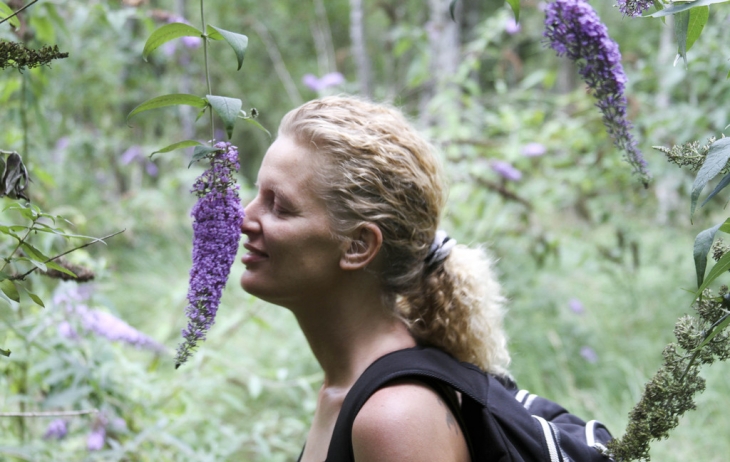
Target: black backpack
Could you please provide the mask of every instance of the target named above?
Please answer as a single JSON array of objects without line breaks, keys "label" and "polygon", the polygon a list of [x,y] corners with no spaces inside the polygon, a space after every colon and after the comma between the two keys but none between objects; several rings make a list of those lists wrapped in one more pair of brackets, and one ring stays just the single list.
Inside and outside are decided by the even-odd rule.
[{"label": "black backpack", "polygon": [[352,426],[358,412],[371,395],[388,382],[400,378],[412,378],[425,382],[445,384],[462,394],[461,414],[473,462],[610,462],[605,445],[612,438],[605,426],[594,420],[587,423],[569,413],[560,405],[517,388],[514,382],[488,375],[472,364],[460,362],[438,349],[426,347],[416,347],[390,353],[380,358],[367,368],[346,396],[334,429],[326,462],[354,462],[352,447]]}]

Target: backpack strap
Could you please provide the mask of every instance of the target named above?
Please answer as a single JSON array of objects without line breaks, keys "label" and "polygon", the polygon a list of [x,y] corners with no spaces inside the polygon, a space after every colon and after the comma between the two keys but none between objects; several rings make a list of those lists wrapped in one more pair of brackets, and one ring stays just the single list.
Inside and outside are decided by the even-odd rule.
[{"label": "backpack strap", "polygon": [[[414,378],[427,382],[435,380],[443,383],[462,393],[462,416],[466,429],[473,461],[486,460],[503,462],[518,462],[541,459],[527,456],[528,449],[521,448],[515,449],[504,432],[500,420],[511,420],[517,417],[508,412],[494,414],[489,407],[490,388],[501,390],[516,407],[522,408],[493,377],[487,375],[475,366],[465,363],[461,363],[441,350],[420,346],[390,353],[378,359],[366,369],[347,394],[336,422],[328,451],[326,462],[341,462],[354,461],[352,446],[352,429],[354,421],[359,411],[372,394],[387,383],[400,378]],[[535,425],[529,415],[523,412],[528,425]],[[538,441],[538,451],[543,452]]]}]

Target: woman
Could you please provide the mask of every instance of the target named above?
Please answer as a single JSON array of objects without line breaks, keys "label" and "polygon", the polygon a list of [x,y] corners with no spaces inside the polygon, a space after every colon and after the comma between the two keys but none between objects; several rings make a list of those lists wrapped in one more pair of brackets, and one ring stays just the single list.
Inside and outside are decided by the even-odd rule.
[{"label": "woman", "polygon": [[[469,361],[494,374],[506,376],[509,358],[502,326],[502,298],[483,250],[457,245],[437,229],[446,194],[440,167],[432,148],[396,109],[349,97],[330,97],[308,102],[284,116],[276,140],[266,154],[258,174],[258,194],[246,208],[242,231],[248,238],[241,285],[248,293],[293,311],[325,375],[301,461],[325,461],[333,428],[346,394],[365,369],[384,354],[422,344],[435,346],[464,361]],[[459,418],[451,392],[416,381],[397,381],[377,391],[362,407],[352,427],[353,453],[357,462],[419,461],[462,462],[471,460]]]}]

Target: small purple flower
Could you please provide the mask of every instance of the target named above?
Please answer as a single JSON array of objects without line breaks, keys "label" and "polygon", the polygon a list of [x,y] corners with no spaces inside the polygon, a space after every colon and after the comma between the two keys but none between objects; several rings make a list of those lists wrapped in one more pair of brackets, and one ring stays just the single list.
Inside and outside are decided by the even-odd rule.
[{"label": "small purple flower", "polygon": [[627,81],[621,62],[621,56],[617,43],[610,38],[606,27],[586,0],[555,0],[546,6],[545,30],[544,35],[559,56],[565,55],[577,64],[579,72],[597,100],[596,106],[600,109],[603,115],[603,121],[616,146],[625,152],[626,158],[640,176],[644,184],[648,185],[650,178],[646,163],[631,133],[632,123],[626,119],[626,109],[627,101],[624,95],[625,85]]},{"label": "small purple flower", "polygon": [[598,360],[598,356],[596,352],[591,347],[587,346],[583,346],[580,350],[580,354],[582,358],[586,360],[588,362],[593,364],[597,362]]},{"label": "small purple flower", "polygon": [[104,447],[106,436],[106,428],[102,425],[98,425],[87,435],[87,447],[88,451],[96,451],[100,450]]},{"label": "small purple flower", "polygon": [[617,0],[617,5],[620,11],[626,16],[636,17],[642,15],[644,11],[645,11],[654,5],[654,0]]},{"label": "small purple flower", "polygon": [[499,160],[495,160],[490,163],[490,165],[493,171],[494,171],[502,177],[507,180],[514,181],[519,181],[522,177],[522,173],[512,165],[508,162]]},{"label": "small purple flower", "polygon": [[78,334],[72,325],[67,321],[63,321],[57,325],[57,330],[59,335],[64,338],[69,339],[76,339],[79,337]]},{"label": "small purple flower", "polygon": [[193,264],[191,269],[186,312],[189,320],[187,327],[181,331],[185,341],[179,345],[176,358],[176,369],[188,359],[199,342],[205,339],[206,333],[213,324],[223,290],[239,245],[241,233],[240,227],[244,216],[238,193],[239,188],[233,175],[239,170],[238,149],[229,143],[219,142],[214,146],[222,150],[211,154],[211,167],[198,177],[191,190],[199,197],[191,213],[194,220],[193,227]]},{"label": "small purple flower", "polygon": [[182,42],[185,47],[189,49],[195,49],[199,48],[202,44],[202,39],[201,37],[189,36],[185,36],[183,37],[182,38]]},{"label": "small purple flower", "polygon": [[522,150],[522,154],[527,157],[538,157],[544,155],[547,151],[545,146],[540,143],[535,142],[531,142],[523,146]]},{"label": "small purple flower", "polygon": [[307,74],[303,76],[302,81],[307,87],[314,91],[319,92],[328,88],[340,85],[345,82],[344,76],[338,72],[334,72],[326,74],[320,78],[318,78],[312,74]]},{"label": "small purple flower", "polygon": [[504,26],[505,30],[506,33],[512,35],[519,33],[521,29],[521,27],[519,23],[517,23],[513,17],[509,17],[506,21]]},{"label": "small purple flower", "polygon": [[575,298],[573,298],[569,300],[568,305],[570,309],[573,313],[578,314],[580,315],[585,313],[585,308],[581,301]]},{"label": "small purple flower", "polygon": [[45,433],[43,437],[45,439],[62,439],[67,435],[68,431],[67,422],[63,419],[59,418],[54,420],[50,422]]}]

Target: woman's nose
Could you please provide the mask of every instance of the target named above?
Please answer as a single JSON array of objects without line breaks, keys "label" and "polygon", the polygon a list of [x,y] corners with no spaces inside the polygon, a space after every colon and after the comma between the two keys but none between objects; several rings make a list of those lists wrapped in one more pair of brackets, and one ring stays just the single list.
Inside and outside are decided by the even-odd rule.
[{"label": "woman's nose", "polygon": [[256,198],[248,204],[244,209],[244,217],[241,226],[241,232],[248,235],[256,233],[260,231],[260,225],[258,221],[258,217],[256,211],[256,206],[257,198]]}]

